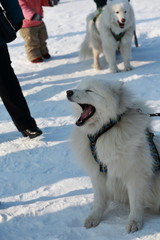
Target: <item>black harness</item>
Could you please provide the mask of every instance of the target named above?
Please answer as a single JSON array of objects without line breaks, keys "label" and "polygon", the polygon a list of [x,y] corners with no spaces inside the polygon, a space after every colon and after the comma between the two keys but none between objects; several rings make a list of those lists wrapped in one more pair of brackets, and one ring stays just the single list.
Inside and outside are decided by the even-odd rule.
[{"label": "black harness", "polygon": [[[107,167],[107,165],[103,164],[98,157],[96,149],[96,143],[99,137],[103,134],[110,130],[113,127],[120,121],[123,114],[122,114],[118,116],[117,120],[110,120],[110,122],[103,126],[98,132],[93,135],[88,135],[88,138],[90,142],[90,147],[92,155],[95,160],[99,166],[99,171],[106,174],[108,170]],[[160,170],[160,157],[157,149],[153,139],[154,138],[154,134],[147,129],[146,130],[146,135],[148,142],[152,158],[153,158],[153,171],[156,172]],[[149,114],[149,116],[160,116],[160,113],[155,113],[157,114]]]},{"label": "black harness", "polygon": [[96,143],[99,137],[103,134],[110,130],[111,128],[117,124],[117,122],[121,120],[121,116],[123,115],[120,115],[117,120],[110,120],[110,122],[102,127],[98,132],[93,135],[88,135],[88,137],[90,141],[90,147],[92,154],[92,155],[97,163],[99,164],[99,168],[100,172],[107,173],[107,165],[103,164],[98,157],[96,149]]},{"label": "black harness", "polygon": [[118,34],[115,34],[112,30],[111,28],[110,30],[113,36],[116,41],[121,41],[121,40],[125,34],[125,32],[122,32]]}]

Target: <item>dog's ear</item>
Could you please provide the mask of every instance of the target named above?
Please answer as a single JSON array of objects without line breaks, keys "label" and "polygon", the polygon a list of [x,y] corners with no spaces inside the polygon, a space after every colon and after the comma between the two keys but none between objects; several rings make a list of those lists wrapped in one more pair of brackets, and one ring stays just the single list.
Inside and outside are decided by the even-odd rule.
[{"label": "dog's ear", "polygon": [[111,89],[114,97],[114,100],[115,98],[118,105],[119,105],[123,98],[123,87],[124,83],[119,81],[115,83],[111,86]]},{"label": "dog's ear", "polygon": [[119,95],[121,94],[119,93],[121,93],[123,88],[124,82],[119,81],[115,83],[114,83],[111,87],[113,93]]}]

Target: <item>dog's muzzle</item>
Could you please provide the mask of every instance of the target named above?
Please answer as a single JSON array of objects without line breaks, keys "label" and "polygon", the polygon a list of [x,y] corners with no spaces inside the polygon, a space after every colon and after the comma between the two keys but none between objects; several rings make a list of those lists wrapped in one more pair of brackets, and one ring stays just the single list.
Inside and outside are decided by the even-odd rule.
[{"label": "dog's muzzle", "polygon": [[68,99],[70,100],[70,99],[73,95],[73,91],[72,90],[68,90],[66,93]]}]

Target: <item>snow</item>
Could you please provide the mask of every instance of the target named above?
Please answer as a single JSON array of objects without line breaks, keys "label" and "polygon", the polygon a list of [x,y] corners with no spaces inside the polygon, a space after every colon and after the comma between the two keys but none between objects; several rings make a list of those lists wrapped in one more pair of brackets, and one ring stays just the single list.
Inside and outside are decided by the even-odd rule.
[{"label": "snow", "polygon": [[[90,179],[76,162],[70,149],[70,136],[74,123],[71,106],[66,97],[65,91],[75,87],[79,81],[90,76],[96,76],[102,78],[120,80],[130,87],[137,96],[146,101],[149,106],[153,108],[153,112],[160,112],[160,27],[160,6],[159,1],[155,0],[150,1],[146,0],[131,0],[135,12],[136,20],[136,30],[140,47],[136,48],[133,41],[132,58],[133,71],[111,74],[102,55],[101,62],[104,70],[98,71],[91,68],[92,60],[79,61],[79,47],[84,37],[86,24],[85,20],[87,15],[95,9],[95,3],[91,0],[61,0],[58,6],[53,8],[45,7],[45,22],[49,33],[48,46],[53,59],[37,64],[30,64],[26,58],[23,40],[19,34],[16,40],[8,45],[12,60],[12,64],[19,80],[33,117],[37,120],[38,125],[43,131],[43,136],[33,139],[24,138],[16,129],[1,101],[0,102],[0,193],[1,200],[0,217],[0,240],[92,240],[160,240],[160,216],[145,214],[145,221],[143,229],[133,234],[127,234],[125,228],[129,209],[122,205],[112,203],[104,215],[102,222],[95,228],[86,230],[83,226],[84,221],[90,211],[92,205],[93,195]],[[154,118],[153,127],[156,132],[160,132],[160,118]],[[121,59],[118,65],[122,68]]]}]

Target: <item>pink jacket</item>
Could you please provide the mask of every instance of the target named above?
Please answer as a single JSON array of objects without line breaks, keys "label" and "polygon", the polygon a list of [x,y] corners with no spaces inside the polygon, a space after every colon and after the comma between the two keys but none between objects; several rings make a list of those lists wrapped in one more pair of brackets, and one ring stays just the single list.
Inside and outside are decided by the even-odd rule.
[{"label": "pink jacket", "polygon": [[22,28],[30,27],[35,26],[41,25],[42,21],[31,20],[34,14],[37,13],[41,14],[43,17],[43,11],[42,6],[51,6],[49,2],[49,0],[18,0],[20,5],[25,19],[23,20],[23,24]]}]

